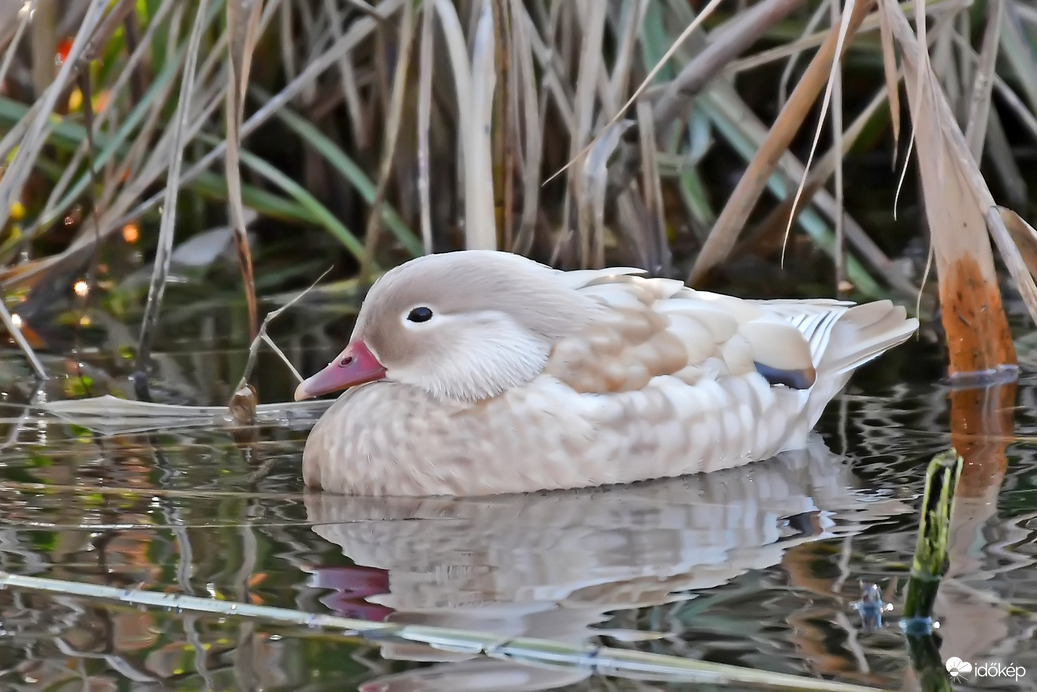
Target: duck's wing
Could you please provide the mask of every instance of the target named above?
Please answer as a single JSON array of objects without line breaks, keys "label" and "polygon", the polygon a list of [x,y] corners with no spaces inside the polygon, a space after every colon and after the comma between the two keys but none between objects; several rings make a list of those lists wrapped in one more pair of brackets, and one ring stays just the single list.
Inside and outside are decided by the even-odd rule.
[{"label": "duck's wing", "polygon": [[771,383],[802,389],[810,387],[817,377],[809,338],[786,318],[757,302],[693,290],[676,280],[643,278],[622,273],[604,275],[586,272],[575,288],[607,309],[578,333],[556,344],[544,372],[584,394],[640,390],[656,377],[673,376],[691,385],[726,375],[758,372]]},{"label": "duck's wing", "polygon": [[756,301],[761,310],[786,320],[804,334],[809,344],[817,375],[817,385],[813,387],[806,403],[808,420],[811,427],[816,423],[828,401],[843,388],[856,369],[906,340],[918,330],[918,319],[907,317],[906,309],[886,299],[858,305],[847,302],[824,299],[796,300]]}]

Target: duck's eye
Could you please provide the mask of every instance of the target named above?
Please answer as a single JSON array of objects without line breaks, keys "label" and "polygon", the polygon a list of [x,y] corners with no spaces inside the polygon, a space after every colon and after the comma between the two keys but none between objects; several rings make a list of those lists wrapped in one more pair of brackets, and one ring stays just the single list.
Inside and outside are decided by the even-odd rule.
[{"label": "duck's eye", "polygon": [[408,315],[407,319],[412,322],[419,323],[425,322],[431,319],[433,315],[432,310],[427,307],[422,306],[412,309]]}]

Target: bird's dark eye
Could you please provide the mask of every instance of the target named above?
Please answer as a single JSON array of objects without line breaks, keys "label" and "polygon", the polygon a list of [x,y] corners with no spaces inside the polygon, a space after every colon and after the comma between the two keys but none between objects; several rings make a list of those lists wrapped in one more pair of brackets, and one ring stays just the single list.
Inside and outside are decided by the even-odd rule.
[{"label": "bird's dark eye", "polygon": [[431,319],[433,315],[432,310],[423,306],[412,309],[408,315],[407,319],[412,322],[419,323],[425,322]]}]

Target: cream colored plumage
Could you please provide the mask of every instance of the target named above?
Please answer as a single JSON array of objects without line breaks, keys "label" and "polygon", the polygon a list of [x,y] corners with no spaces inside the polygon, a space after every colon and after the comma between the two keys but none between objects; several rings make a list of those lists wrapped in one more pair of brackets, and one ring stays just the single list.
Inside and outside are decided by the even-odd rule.
[{"label": "cream colored plumage", "polygon": [[562,272],[506,252],[468,251],[422,257],[391,270],[373,286],[362,307],[349,345],[328,367],[299,385],[297,400],[360,384],[341,396],[314,427],[305,447],[303,467],[305,483],[333,492],[378,495],[482,495],[622,483],[730,468],[802,446],[826,404],[845,384],[854,369],[910,337],[918,323],[887,300],[863,305],[831,300],[752,301],[689,289],[676,280],[634,277],[640,270],[625,268]]}]

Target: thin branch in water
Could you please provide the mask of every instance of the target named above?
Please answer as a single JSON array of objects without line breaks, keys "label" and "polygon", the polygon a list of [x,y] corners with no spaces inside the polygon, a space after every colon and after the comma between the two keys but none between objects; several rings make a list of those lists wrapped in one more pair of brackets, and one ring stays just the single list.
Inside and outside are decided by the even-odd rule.
[{"label": "thin branch in water", "polygon": [[735,682],[770,688],[835,692],[874,692],[873,688],[845,683],[647,652],[526,637],[511,638],[492,633],[390,622],[374,622],[331,615],[308,613],[300,610],[136,589],[120,588],[48,578],[17,575],[0,570],[0,588],[15,588],[88,599],[101,599],[120,603],[219,616],[259,619],[283,625],[327,629],[340,635],[358,637],[379,642],[392,639],[534,665],[566,665],[597,674],[632,679],[661,676],[664,680],[706,683]]},{"label": "thin branch in water", "polygon": [[285,355],[267,334],[267,327],[272,321],[315,288],[318,283],[332,270],[330,266],[306,289],[293,298],[284,305],[268,313],[260,326],[257,334],[250,345],[249,353],[245,368],[229,406],[229,411],[234,420],[242,424],[251,424],[255,419],[255,408],[257,401],[254,389],[248,384],[248,380],[254,367],[258,354],[260,344],[266,342],[288,367],[299,383],[304,380]]}]

